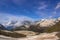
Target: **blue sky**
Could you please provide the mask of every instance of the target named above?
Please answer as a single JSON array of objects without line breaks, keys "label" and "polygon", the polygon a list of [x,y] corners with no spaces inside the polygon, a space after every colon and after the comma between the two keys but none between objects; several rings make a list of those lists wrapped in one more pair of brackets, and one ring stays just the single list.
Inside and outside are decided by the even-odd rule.
[{"label": "blue sky", "polygon": [[7,18],[8,16],[11,17],[12,19],[14,19],[10,16],[17,17],[15,16],[22,17],[20,16],[27,17],[34,19],[48,18],[55,18],[60,17],[60,0],[0,0],[0,18],[1,20],[5,20],[9,18]]}]

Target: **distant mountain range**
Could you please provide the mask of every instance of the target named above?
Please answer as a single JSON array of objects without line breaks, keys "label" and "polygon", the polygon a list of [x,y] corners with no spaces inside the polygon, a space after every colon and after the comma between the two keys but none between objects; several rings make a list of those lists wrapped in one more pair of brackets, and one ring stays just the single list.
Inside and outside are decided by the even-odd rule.
[{"label": "distant mountain range", "polygon": [[46,32],[50,31],[48,32],[52,31],[50,32],[55,31],[60,31],[60,18],[56,19],[43,19],[38,21],[32,22],[27,20],[20,22],[22,23],[15,21],[16,22],[12,21],[9,22],[5,25],[7,26],[5,26],[1,24],[0,25],[0,29],[3,30],[14,30],[12,31],[19,30],[28,30],[38,32]]}]

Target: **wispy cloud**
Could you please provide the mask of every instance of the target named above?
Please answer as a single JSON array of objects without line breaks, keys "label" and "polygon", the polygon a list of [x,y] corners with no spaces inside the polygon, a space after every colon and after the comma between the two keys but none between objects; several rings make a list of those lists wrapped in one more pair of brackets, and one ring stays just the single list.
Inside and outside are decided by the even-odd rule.
[{"label": "wispy cloud", "polygon": [[60,8],[60,2],[58,3],[57,4],[57,5],[55,9],[56,9]]},{"label": "wispy cloud", "polygon": [[55,17],[59,15],[59,12],[58,14],[60,7],[60,3],[59,1],[55,7],[54,6],[54,11],[52,13],[52,17]]},{"label": "wispy cloud", "polygon": [[37,11],[36,9],[36,14],[43,18],[46,18],[44,16],[48,15],[46,13],[46,12],[48,5],[45,1],[37,3],[39,4],[37,8],[36,7]]},{"label": "wispy cloud", "polygon": [[46,9],[48,5],[47,6],[46,2],[40,2],[38,8],[38,10]]}]

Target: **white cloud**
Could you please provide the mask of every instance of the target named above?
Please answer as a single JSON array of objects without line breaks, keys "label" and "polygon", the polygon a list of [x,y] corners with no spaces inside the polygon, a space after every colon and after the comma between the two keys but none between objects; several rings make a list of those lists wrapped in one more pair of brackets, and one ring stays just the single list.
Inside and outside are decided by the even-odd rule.
[{"label": "white cloud", "polygon": [[19,25],[20,25],[22,21],[29,20],[27,21],[31,21],[35,20],[29,17],[20,15],[21,16],[16,16],[8,14],[2,14],[1,12],[0,17],[0,23],[6,26],[13,26],[14,24]]},{"label": "white cloud", "polygon": [[24,25],[22,23],[22,22],[28,20],[26,21],[31,21],[31,22],[35,20],[33,19],[25,16],[21,16],[20,18],[15,25],[16,26]]},{"label": "white cloud", "polygon": [[39,2],[39,5],[37,9],[39,10],[46,9],[48,5],[47,6],[46,2]]},{"label": "white cloud", "polygon": [[[20,15],[22,16],[16,16],[8,14],[0,14],[0,23],[1,23],[5,26],[18,26],[22,25],[22,22],[26,20],[28,21],[32,21],[30,22],[35,21],[34,19],[26,16],[24,16]],[[41,27],[45,27],[52,26],[56,24],[56,22],[59,22],[60,18],[59,16],[58,20],[54,19],[44,19],[43,21],[37,22],[41,24],[40,25]]]},{"label": "white cloud", "polygon": [[38,8],[39,10],[44,9],[46,9],[47,5],[42,5],[44,6],[41,6]]},{"label": "white cloud", "polygon": [[57,5],[55,9],[56,9],[60,8],[60,2],[58,3],[57,4]]}]

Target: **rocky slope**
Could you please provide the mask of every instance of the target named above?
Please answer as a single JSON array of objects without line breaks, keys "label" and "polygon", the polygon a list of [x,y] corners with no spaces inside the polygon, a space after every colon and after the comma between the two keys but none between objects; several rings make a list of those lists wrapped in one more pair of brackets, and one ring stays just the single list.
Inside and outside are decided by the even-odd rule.
[{"label": "rocky slope", "polygon": [[10,31],[2,30],[0,30],[0,35],[3,35],[9,37],[18,38],[22,37],[26,37],[26,35],[14,32]]},{"label": "rocky slope", "polygon": [[0,35],[0,40],[59,40],[59,37],[55,34],[59,34],[56,32],[52,32],[54,33],[42,33],[38,35],[25,37],[26,38],[14,38],[3,36]]}]

